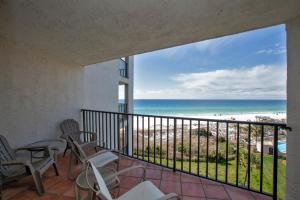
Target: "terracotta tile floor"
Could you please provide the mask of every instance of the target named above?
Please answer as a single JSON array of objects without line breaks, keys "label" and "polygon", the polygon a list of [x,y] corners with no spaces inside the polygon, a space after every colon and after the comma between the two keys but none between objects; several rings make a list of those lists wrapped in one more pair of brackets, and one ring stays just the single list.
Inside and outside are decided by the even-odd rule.
[{"label": "terracotta tile floor", "polygon": [[[146,177],[164,192],[166,193],[175,192],[180,195],[183,200],[210,199],[252,200],[259,199],[272,199],[269,197],[233,187],[221,184],[213,181],[209,181],[201,178],[177,172],[175,173],[168,169],[151,164],[126,157],[122,156],[120,164],[120,169],[135,165],[142,165],[146,166]],[[4,187],[3,195],[3,199],[19,200],[28,200],[43,199],[47,200],[56,199],[60,200],[67,199],[75,199],[74,185],[74,179],[79,172],[81,166],[74,164],[73,171],[73,180],[68,180],[66,176],[68,163],[68,154],[65,159],[59,156],[58,165],[60,176],[55,176],[53,168],[51,168],[44,174],[43,181],[46,192],[43,196],[39,196],[36,194],[34,184],[31,177],[27,177],[17,182],[12,183]],[[113,191],[114,195],[118,196],[126,192],[140,181],[142,174],[141,170],[136,170],[120,176],[121,182],[121,186]]]}]

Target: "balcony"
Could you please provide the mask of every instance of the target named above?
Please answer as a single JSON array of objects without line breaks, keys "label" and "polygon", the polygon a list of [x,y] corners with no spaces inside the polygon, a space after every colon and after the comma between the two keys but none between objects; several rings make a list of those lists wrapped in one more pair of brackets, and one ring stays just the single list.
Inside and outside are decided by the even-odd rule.
[{"label": "balcony", "polygon": [[[271,197],[254,192],[223,184],[200,177],[177,171],[175,172],[167,168],[133,158],[126,156],[122,156],[120,162],[120,169],[122,169],[134,165],[142,165],[146,167],[146,179],[152,182],[164,192],[166,193],[175,192],[181,196],[183,200],[188,199],[230,199],[234,200],[247,199],[271,199]],[[14,182],[4,187],[4,191],[2,195],[3,199],[19,200],[30,199],[45,199],[52,200],[59,199],[70,200],[75,198],[74,181],[67,178],[67,169],[69,157],[69,153],[68,152],[65,158],[60,155],[58,159],[58,165],[60,176],[55,176],[53,168],[50,168],[45,174],[43,181],[46,192],[43,196],[38,196],[35,190],[34,184],[31,178],[25,178],[18,182]],[[120,176],[121,182],[121,186],[111,193],[116,197],[124,193],[137,184],[141,179],[141,173],[134,171]],[[73,177],[80,173],[81,166],[77,164],[73,170]],[[87,148],[86,151],[90,154],[94,153],[93,148]]]},{"label": "balcony", "polygon": [[128,111],[128,107],[127,109],[128,104],[126,103],[119,103],[118,106],[118,112],[121,113],[127,113]]},{"label": "balcony", "polygon": [[126,60],[127,59],[121,59],[123,58],[119,59],[119,72],[121,77],[128,78],[128,64]]},{"label": "balcony", "polygon": [[[123,155],[136,160],[150,164],[155,166],[163,171],[169,171],[175,174],[188,174],[196,180],[201,180],[200,183],[214,183],[211,185],[221,185],[222,189],[205,193],[206,197],[211,198],[206,194],[222,194],[223,189],[227,192],[224,197],[231,193],[227,191],[227,187],[237,191],[242,195],[249,195],[247,199],[253,199],[258,194],[275,199],[284,197],[285,189],[285,168],[286,164],[285,151],[278,146],[286,141],[286,124],[281,123],[255,122],[226,120],[187,118],[164,116],[129,114],[89,110],[82,110],[83,127],[87,131],[93,131],[97,133],[100,146],[107,149],[123,149]],[[182,179],[174,179],[176,183],[170,183],[175,191],[178,192],[180,187],[177,182],[181,184],[182,189]],[[194,188],[198,192],[206,187],[202,184],[200,189]],[[185,192],[184,188],[181,192]]]}]

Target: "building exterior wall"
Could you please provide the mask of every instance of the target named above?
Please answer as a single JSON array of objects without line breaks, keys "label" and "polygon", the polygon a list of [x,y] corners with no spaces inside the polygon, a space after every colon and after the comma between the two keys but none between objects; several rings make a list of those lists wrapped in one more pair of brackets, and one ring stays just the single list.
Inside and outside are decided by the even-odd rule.
[{"label": "building exterior wall", "polygon": [[108,111],[112,111],[117,112],[118,110],[118,94],[119,74],[117,60],[107,61],[108,62],[99,63],[87,66],[84,67],[84,108],[94,110]]},{"label": "building exterior wall", "polygon": [[59,124],[63,119],[69,118],[80,119],[80,109],[83,104],[83,68],[59,59],[48,54],[48,53],[33,47],[22,47],[6,40],[6,41],[0,39],[0,92],[1,96],[0,101],[0,126],[1,130],[0,134],[6,136],[10,144],[15,147],[31,143],[35,141],[43,139],[56,138],[60,135]]},{"label": "building exterior wall", "polygon": [[132,114],[133,108],[133,71],[134,69],[133,56],[128,57],[128,78],[124,78],[120,76],[118,63],[120,60],[118,59],[86,66],[84,68],[84,108],[94,110],[109,111],[118,112],[118,88],[119,84],[124,84],[128,85],[128,95],[124,95],[128,97],[128,112]]},{"label": "building exterior wall", "polygon": [[287,154],[286,189],[286,200],[296,200],[300,199],[300,158],[300,125],[299,121],[300,117],[300,77],[300,17],[299,17],[287,22],[286,26],[287,32],[287,124],[293,129],[288,133],[287,140]]}]

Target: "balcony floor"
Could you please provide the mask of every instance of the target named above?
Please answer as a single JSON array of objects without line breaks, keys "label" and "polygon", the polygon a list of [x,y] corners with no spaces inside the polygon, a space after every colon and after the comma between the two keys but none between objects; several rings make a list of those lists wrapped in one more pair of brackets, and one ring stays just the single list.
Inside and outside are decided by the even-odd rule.
[{"label": "balcony floor", "polygon": [[[242,200],[271,199],[270,197],[234,187],[226,185],[213,181],[178,172],[174,173],[172,170],[151,164],[145,162],[122,156],[120,164],[120,169],[135,165],[142,165],[146,166],[146,179],[151,181],[165,193],[175,192],[181,196],[183,200],[210,199],[219,199]],[[67,178],[68,154],[65,158],[59,156],[58,161],[58,165],[60,176],[55,176],[53,168],[50,168],[44,175],[43,182],[46,192],[43,196],[38,196],[35,191],[35,187],[31,177],[27,177],[17,182],[12,183],[4,187],[3,195],[2,199],[21,200],[31,200],[40,199],[47,200],[56,199],[60,200],[65,199],[75,199],[74,185],[76,174],[78,174],[80,170],[80,165],[73,166],[73,172],[74,180],[68,180]],[[139,170],[137,170],[120,176],[121,182],[121,186],[113,191],[113,195],[116,197],[124,193],[138,183],[142,174]]]}]

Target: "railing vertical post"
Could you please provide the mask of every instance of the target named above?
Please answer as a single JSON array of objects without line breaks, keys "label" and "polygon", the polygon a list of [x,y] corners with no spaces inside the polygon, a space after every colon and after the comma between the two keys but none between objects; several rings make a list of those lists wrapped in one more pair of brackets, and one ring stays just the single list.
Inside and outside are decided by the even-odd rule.
[{"label": "railing vertical post", "polygon": [[126,154],[129,155],[129,116],[130,115],[126,114],[127,123],[126,126],[126,132],[127,146],[127,150]]},{"label": "railing vertical post", "polygon": [[260,163],[261,161],[260,166],[260,192],[264,191],[263,190],[263,169],[264,159],[263,161],[264,155],[264,147],[263,149],[264,145],[264,127],[262,124],[261,129],[261,148]]},{"label": "railing vertical post", "polygon": [[215,179],[218,180],[218,163],[219,159],[218,161],[219,157],[218,158],[219,154],[218,156],[219,150],[219,122],[217,122],[216,127],[216,161],[215,165],[216,163],[215,170]]},{"label": "railing vertical post", "polygon": [[205,175],[207,179],[208,177],[208,161],[209,157],[208,159],[209,155],[209,121],[207,121],[207,126],[206,141],[206,173]]},{"label": "railing vertical post", "polygon": [[167,150],[166,148],[167,154],[166,153],[167,161],[167,167],[169,167],[169,154],[168,156],[169,152],[169,118],[167,118]]},{"label": "railing vertical post", "polygon": [[237,143],[236,158],[236,186],[238,186],[239,182],[239,150],[240,146],[239,148],[240,129],[240,125],[241,124],[237,123]]},{"label": "railing vertical post", "polygon": [[177,124],[176,119],[174,119],[174,133],[173,137],[174,141],[174,145],[172,146],[174,146],[173,153],[173,171],[176,171],[176,137],[177,133],[176,135],[177,129],[176,131],[177,127],[176,128]]},{"label": "railing vertical post", "polygon": [[142,158],[144,161],[144,116],[142,116]]},{"label": "railing vertical post", "polygon": [[197,173],[199,177],[200,173],[200,121],[198,121],[198,125],[197,136],[198,140],[197,145]]},{"label": "railing vertical post", "polygon": [[148,163],[150,160],[150,118],[148,115],[148,127],[147,125],[148,129],[148,141],[147,139],[148,147],[147,153],[148,159]]},{"label": "railing vertical post", "polygon": [[247,188],[250,189],[250,176],[251,170],[250,172],[251,156],[251,124],[249,124],[248,127],[248,156],[247,160],[248,158],[247,165]]},{"label": "railing vertical post", "polygon": [[184,121],[182,118],[181,122],[182,120],[181,133],[181,150],[180,148],[181,154],[181,170],[183,170],[183,151],[184,143],[183,145],[184,141]]},{"label": "railing vertical post", "polygon": [[273,158],[273,198],[274,200],[277,199],[277,177],[278,161],[278,127],[277,125],[273,128],[275,128],[274,133],[274,146],[273,149],[274,147],[273,155],[274,153]]},{"label": "railing vertical post", "polygon": [[83,131],[86,131],[86,123],[85,114],[85,110],[80,111],[82,112],[83,126]]},{"label": "railing vertical post", "polygon": [[229,182],[228,181],[228,142],[229,144],[228,139],[229,139],[228,134],[228,130],[229,132],[228,127],[228,121],[226,124],[226,162],[225,177],[225,183]]}]

